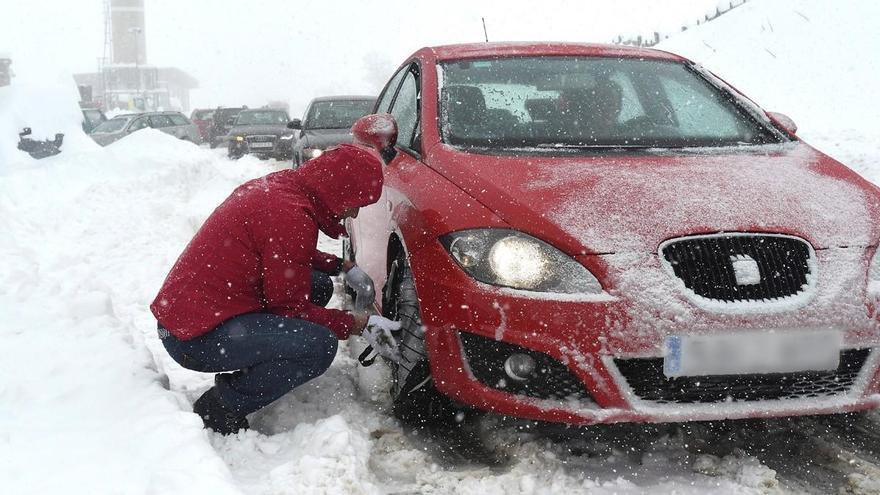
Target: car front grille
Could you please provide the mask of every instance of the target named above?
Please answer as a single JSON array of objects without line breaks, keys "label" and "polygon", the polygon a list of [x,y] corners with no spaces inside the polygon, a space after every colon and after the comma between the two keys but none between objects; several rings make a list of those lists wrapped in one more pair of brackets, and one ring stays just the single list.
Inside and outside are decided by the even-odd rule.
[{"label": "car front grille", "polygon": [[661,404],[717,403],[806,398],[827,398],[846,393],[850,390],[870,353],[870,349],[853,349],[841,351],[838,369],[831,371],[811,371],[787,373],[675,377],[666,377],[663,372],[663,358],[614,359],[615,364],[636,396],[643,400]]},{"label": "car front grille", "polygon": [[[805,290],[813,274],[811,269],[812,251],[806,241],[797,237],[767,234],[719,234],[676,239],[668,241],[661,246],[661,255],[675,274],[685,286],[698,296],[712,300],[728,302],[747,301],[768,301],[797,295]],[[747,280],[737,271],[735,264],[737,260],[745,260],[754,267],[753,280]]]},{"label": "car front grille", "polygon": [[[466,332],[460,332],[461,340],[469,366],[475,378],[486,386],[519,395],[542,399],[557,399],[561,400],[572,399],[579,400],[590,399],[590,395],[581,381],[569,371],[565,365],[546,354]],[[530,355],[537,362],[536,371],[533,377],[523,382],[516,381],[508,377],[504,370],[504,363],[509,356],[517,353]]]},{"label": "car front grille", "polygon": [[248,135],[246,137],[249,147],[258,150],[266,150],[271,151],[275,146],[276,136],[272,135]]}]

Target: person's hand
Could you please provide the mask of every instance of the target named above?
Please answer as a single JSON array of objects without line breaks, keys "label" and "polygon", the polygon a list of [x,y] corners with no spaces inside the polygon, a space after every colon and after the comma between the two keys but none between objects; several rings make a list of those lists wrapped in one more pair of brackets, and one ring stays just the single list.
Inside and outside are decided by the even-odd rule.
[{"label": "person's hand", "polygon": [[342,260],[341,270],[343,273],[347,273],[350,269],[356,266],[357,265],[353,262],[348,260]]},{"label": "person's hand", "polygon": [[373,349],[380,355],[396,363],[400,362],[402,358],[397,341],[392,333],[394,331],[400,330],[401,326],[400,322],[393,321],[378,315],[372,315],[369,318],[365,328],[362,334]]},{"label": "person's hand", "polygon": [[354,326],[351,335],[361,335],[363,332],[369,320],[370,316],[369,314],[362,312],[353,312],[352,315],[354,319]]},{"label": "person's hand", "polygon": [[355,292],[354,303],[354,309],[358,311],[362,311],[366,310],[374,305],[375,293],[374,284],[372,280],[364,270],[357,266],[353,266],[345,273],[344,278],[346,284]]}]

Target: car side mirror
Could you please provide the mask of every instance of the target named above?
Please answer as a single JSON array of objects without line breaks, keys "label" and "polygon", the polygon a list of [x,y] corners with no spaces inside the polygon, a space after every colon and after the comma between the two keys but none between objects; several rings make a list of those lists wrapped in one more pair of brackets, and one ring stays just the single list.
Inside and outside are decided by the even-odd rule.
[{"label": "car side mirror", "polygon": [[229,125],[234,125],[236,118],[237,117],[232,117],[228,119],[227,118],[226,124]]},{"label": "car side mirror", "polygon": [[299,119],[295,118],[288,122],[287,127],[288,129],[297,130],[301,130],[302,128],[302,121]]},{"label": "car side mirror", "polygon": [[792,134],[795,134],[798,128],[795,122],[788,116],[784,114],[777,112],[767,112],[767,115],[776,123],[783,127],[787,131]]}]

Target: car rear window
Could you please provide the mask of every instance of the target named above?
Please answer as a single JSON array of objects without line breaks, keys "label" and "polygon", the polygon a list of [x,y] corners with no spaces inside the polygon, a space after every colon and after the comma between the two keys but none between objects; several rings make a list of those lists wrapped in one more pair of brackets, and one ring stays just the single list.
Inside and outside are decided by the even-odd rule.
[{"label": "car rear window", "polygon": [[783,136],[752,113],[729,93],[716,87],[684,63],[655,60],[596,57],[521,57],[484,60],[459,61],[442,64],[441,114],[440,128],[444,143],[492,148],[601,148],[688,147],[763,144],[786,140]]}]

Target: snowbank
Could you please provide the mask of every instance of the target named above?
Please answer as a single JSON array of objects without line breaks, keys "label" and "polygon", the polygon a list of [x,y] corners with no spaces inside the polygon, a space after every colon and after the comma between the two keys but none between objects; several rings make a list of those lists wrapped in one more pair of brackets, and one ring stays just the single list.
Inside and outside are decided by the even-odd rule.
[{"label": "snowbank", "polygon": [[[199,418],[191,413],[190,397],[168,390],[169,380],[149,350],[149,330],[156,325],[146,307],[174,259],[206,215],[241,181],[269,172],[267,166],[247,159],[233,164],[219,154],[173,138],[158,131],[144,130],[107,148],[87,145],[40,162],[19,158],[18,165],[0,180],[0,274],[0,335],[5,356],[0,362],[0,474],[4,493],[239,493],[226,464],[211,446]],[[69,126],[79,126],[73,111],[61,112]]]},{"label": "snowbank", "polygon": [[[39,140],[54,138],[56,132],[65,134],[62,150],[64,154],[83,151],[94,150],[99,146],[84,133],[81,126],[83,117],[78,104],[79,93],[71,77],[69,84],[40,85],[15,84],[0,88],[0,176],[4,175],[14,166],[20,166],[33,162],[29,155],[17,149],[19,140],[18,133],[25,127],[32,127],[33,134],[29,137]],[[58,160],[54,156],[51,160]]]},{"label": "snowbank", "polygon": [[850,0],[846,2],[828,2],[824,0],[776,1],[751,1],[710,22],[688,30],[660,43],[657,48],[683,55],[702,64],[742,91],[765,109],[785,113],[799,125],[799,135],[812,144],[854,168],[875,182],[880,182],[880,174],[872,168],[880,154],[880,99],[876,98],[877,83],[880,79],[880,64],[875,54],[880,45],[877,28],[880,23],[880,3],[870,0]]}]

